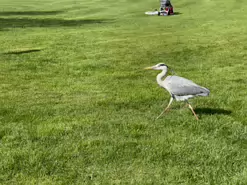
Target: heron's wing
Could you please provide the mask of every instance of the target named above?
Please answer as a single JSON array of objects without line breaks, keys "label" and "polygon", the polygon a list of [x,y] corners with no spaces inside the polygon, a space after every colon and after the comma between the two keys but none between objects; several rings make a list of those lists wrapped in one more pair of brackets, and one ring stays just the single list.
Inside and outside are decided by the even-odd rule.
[{"label": "heron's wing", "polygon": [[164,79],[165,86],[169,92],[175,95],[179,96],[192,95],[209,94],[209,90],[196,84],[192,81],[182,77],[176,76],[167,76],[165,80]]}]

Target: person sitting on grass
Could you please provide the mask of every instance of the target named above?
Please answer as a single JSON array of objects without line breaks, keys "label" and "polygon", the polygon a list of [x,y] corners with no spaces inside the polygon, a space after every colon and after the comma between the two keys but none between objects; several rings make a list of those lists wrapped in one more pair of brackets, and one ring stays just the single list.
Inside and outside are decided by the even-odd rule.
[{"label": "person sitting on grass", "polygon": [[161,14],[163,12],[167,14],[168,15],[173,14],[173,7],[170,0],[161,0],[160,3],[161,5],[160,10]]}]

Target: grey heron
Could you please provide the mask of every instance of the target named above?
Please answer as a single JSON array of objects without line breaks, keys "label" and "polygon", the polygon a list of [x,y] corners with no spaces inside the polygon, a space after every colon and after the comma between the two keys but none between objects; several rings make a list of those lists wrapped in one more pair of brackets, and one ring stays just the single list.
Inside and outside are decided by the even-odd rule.
[{"label": "grey heron", "polygon": [[156,79],[159,86],[166,89],[170,94],[171,96],[170,100],[167,106],[163,112],[157,117],[157,119],[164,113],[167,111],[174,99],[177,101],[185,101],[188,105],[197,120],[198,120],[198,117],[193,109],[191,105],[188,101],[189,98],[192,98],[196,96],[208,96],[210,92],[209,89],[206,88],[198,85],[192,81],[182,77],[171,75],[173,76],[167,76],[163,81],[163,79],[166,75],[168,70],[168,66],[166,64],[160,63],[154,66],[145,68],[145,69],[162,70],[162,72],[157,75]]}]

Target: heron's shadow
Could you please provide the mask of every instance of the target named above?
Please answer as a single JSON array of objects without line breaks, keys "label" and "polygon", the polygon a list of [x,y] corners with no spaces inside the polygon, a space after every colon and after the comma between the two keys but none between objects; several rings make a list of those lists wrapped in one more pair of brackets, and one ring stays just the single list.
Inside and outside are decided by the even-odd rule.
[{"label": "heron's shadow", "polygon": [[218,108],[219,109],[207,108],[196,108],[195,111],[197,114],[204,114],[213,115],[218,114],[229,115],[233,112],[232,111]]}]

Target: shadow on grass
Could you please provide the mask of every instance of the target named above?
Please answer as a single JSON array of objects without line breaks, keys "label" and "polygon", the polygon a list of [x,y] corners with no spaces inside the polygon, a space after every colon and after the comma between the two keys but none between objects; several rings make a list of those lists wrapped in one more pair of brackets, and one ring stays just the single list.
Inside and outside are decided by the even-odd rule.
[{"label": "shadow on grass", "polygon": [[178,12],[174,12],[173,15],[181,15],[183,13]]},{"label": "shadow on grass", "polygon": [[219,114],[228,115],[232,113],[232,111],[223,109],[219,109],[205,108],[196,108],[195,111],[197,114],[207,114],[212,115]]},{"label": "shadow on grass", "polygon": [[18,54],[16,55],[21,54],[27,53],[38,52],[42,50],[40,49],[27,49],[25,50],[24,48],[23,50],[19,50],[13,51],[4,52],[3,54]]},{"label": "shadow on grass", "polygon": [[32,16],[39,15],[54,15],[65,12],[63,11],[8,11],[4,12],[0,12],[0,16],[9,16],[20,15],[18,16],[24,15],[28,15]]},{"label": "shadow on grass", "polygon": [[6,28],[17,28],[36,27],[57,27],[61,26],[61,27],[80,26],[90,24],[96,24],[109,23],[113,21],[114,20],[106,19],[84,19],[76,20],[56,19],[48,18],[44,19],[40,19],[20,18],[0,18],[0,30]]}]

